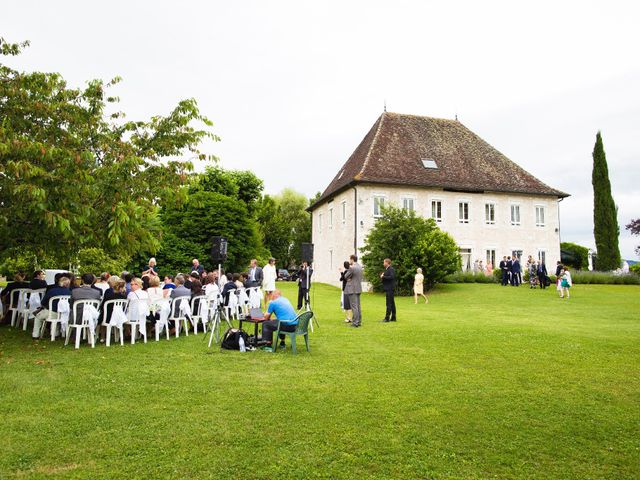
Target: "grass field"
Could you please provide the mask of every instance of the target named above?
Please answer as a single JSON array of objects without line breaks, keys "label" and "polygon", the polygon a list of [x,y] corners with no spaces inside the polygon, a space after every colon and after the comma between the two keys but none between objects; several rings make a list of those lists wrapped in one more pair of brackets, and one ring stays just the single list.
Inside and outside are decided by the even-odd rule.
[{"label": "grass field", "polygon": [[[337,288],[315,285],[314,304],[321,327],[311,335],[311,353],[223,352],[206,348],[202,335],[132,346],[64,348],[60,342],[32,342],[28,335],[3,326],[0,330],[0,478],[306,478],[617,479],[640,477],[640,286],[575,286],[570,301],[558,299],[554,290],[543,291],[488,285],[443,285],[430,295],[430,304],[413,305],[413,298],[399,298],[397,324],[378,324],[384,313],[384,297],[365,294],[363,329],[353,329],[343,325]],[[293,300],[293,285],[287,283],[283,292]]]}]

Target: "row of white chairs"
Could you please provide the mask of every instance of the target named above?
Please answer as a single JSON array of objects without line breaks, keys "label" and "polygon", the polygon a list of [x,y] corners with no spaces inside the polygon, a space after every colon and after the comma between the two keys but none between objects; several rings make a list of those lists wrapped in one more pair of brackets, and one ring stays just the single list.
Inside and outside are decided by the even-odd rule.
[{"label": "row of white chairs", "polygon": [[[188,337],[190,322],[196,335],[200,323],[205,334],[221,299],[220,293],[212,296],[184,297],[160,299],[150,305],[146,300],[115,299],[104,302],[100,319],[101,300],[77,300],[70,306],[70,296],[55,296],[49,299],[48,312],[40,330],[40,338],[43,338],[46,328],[50,329],[51,341],[55,341],[59,331],[65,338],[65,346],[69,343],[72,331],[76,333],[75,347],[79,348],[81,337],[89,342],[93,348],[95,344],[99,326],[106,327],[106,346],[110,346],[112,331],[116,342],[124,343],[124,326],[129,324],[131,331],[131,344],[140,336],[147,342],[146,322],[149,313],[158,313],[158,318],[155,322],[155,336],[157,342],[164,329],[167,341],[170,337],[169,330],[169,322],[174,322],[176,339],[182,329]],[[22,323],[23,330],[27,330],[30,319],[34,318],[34,312],[39,306],[45,290],[15,289],[10,296],[8,309],[11,313],[11,326],[19,328]],[[262,296],[259,286],[254,288],[237,290],[230,295],[228,304],[223,306],[227,321],[241,318],[249,313],[250,308],[260,308]]]}]

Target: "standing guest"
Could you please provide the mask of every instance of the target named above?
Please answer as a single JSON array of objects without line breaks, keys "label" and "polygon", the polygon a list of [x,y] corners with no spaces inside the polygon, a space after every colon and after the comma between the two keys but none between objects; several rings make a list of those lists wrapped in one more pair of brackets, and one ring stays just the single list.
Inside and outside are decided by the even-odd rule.
[{"label": "standing guest", "polygon": [[41,270],[36,270],[33,275],[29,288],[33,290],[47,289],[47,284],[45,278],[45,272]]},{"label": "standing guest", "polygon": [[[45,321],[49,314],[49,301],[52,297],[59,296],[71,296],[72,292],[69,287],[70,285],[70,279],[64,275],[59,278],[58,285],[46,292],[41,301],[42,309],[35,315],[34,324],[32,332],[32,336],[35,340],[40,337],[40,332],[42,327],[42,323]],[[53,312],[58,312],[58,301],[55,302],[52,302],[51,308]]]},{"label": "standing guest", "polygon": [[276,290],[275,284],[277,277],[276,262],[275,258],[271,257],[268,262],[268,264],[264,266],[263,271],[263,281],[262,285],[265,295],[265,305],[271,298],[271,294]]},{"label": "standing guest", "polygon": [[257,260],[252,258],[248,272],[248,282],[250,287],[258,287],[262,285],[263,277],[263,269],[257,265]]},{"label": "standing guest", "polygon": [[156,260],[154,257],[150,258],[146,269],[142,271],[142,276],[148,275],[151,276],[156,276],[158,275],[157,270],[157,265]]},{"label": "standing guest", "polygon": [[99,278],[94,285],[95,288],[99,288],[102,292],[103,296],[105,291],[109,288],[108,282],[107,282],[111,275],[107,272],[103,272],[100,276]]},{"label": "standing guest", "polygon": [[298,272],[298,299],[297,306],[298,310],[302,309],[303,305],[303,301],[305,306],[309,306],[309,291],[311,284],[311,276],[314,270],[310,268],[307,261],[303,261],[301,266]]},{"label": "standing guest", "polygon": [[501,271],[501,284],[502,286],[506,286],[508,282],[507,256],[503,256],[503,260],[499,263],[499,267]]},{"label": "standing guest", "polygon": [[474,274],[478,273],[478,272],[480,268],[478,259],[476,259],[473,264],[473,272]]},{"label": "standing guest", "polygon": [[511,258],[511,256],[507,256],[506,268],[507,272],[508,280],[507,278],[507,283],[513,285],[513,275],[512,271],[513,267],[513,262]]},{"label": "standing guest", "polygon": [[386,295],[386,310],[385,317],[382,322],[396,322],[396,308],[394,294],[395,294],[396,278],[395,271],[391,264],[391,260],[389,258],[385,258],[383,262],[384,267],[384,271],[379,275],[382,280],[382,284]]},{"label": "standing guest", "polygon": [[514,256],[513,259],[511,269],[512,277],[511,281],[511,285],[516,287],[520,286],[521,280],[521,269],[520,262],[517,256]]},{"label": "standing guest", "polygon": [[484,268],[483,261],[481,260],[479,260],[478,265],[478,272],[475,273],[484,274]]},{"label": "standing guest", "polygon": [[417,304],[418,300],[418,296],[422,296],[425,300],[425,304],[428,303],[428,299],[424,293],[424,276],[421,268],[417,268],[417,272],[414,278],[414,283],[413,287],[414,295],[414,304]]},{"label": "standing guest", "polygon": [[569,291],[572,286],[572,280],[571,275],[569,271],[569,268],[565,266],[563,271],[561,283],[560,298],[564,298],[566,296],[567,299],[569,299],[570,295]]},{"label": "standing guest", "polygon": [[164,278],[164,283],[163,288],[164,292],[164,297],[167,298],[171,296],[171,291],[176,288],[176,286],[174,282],[174,276],[172,275],[166,275]]},{"label": "standing guest", "polygon": [[529,281],[530,285],[530,289],[535,289],[536,287],[538,277],[537,276],[537,272],[538,266],[536,262],[535,261],[531,261],[528,265]]},{"label": "standing guest", "polygon": [[547,278],[548,274],[545,263],[544,261],[540,261],[537,267],[537,271],[536,273],[538,278],[539,284],[541,289],[545,289],[547,285]]},{"label": "standing guest", "polygon": [[345,292],[347,281],[345,278],[345,273],[350,267],[349,261],[345,261],[343,265],[344,269],[340,269],[340,280],[342,284],[341,304],[342,308],[345,312],[345,323],[352,323],[352,312],[351,307],[349,301],[349,296]]},{"label": "standing guest", "polygon": [[99,288],[94,288],[93,285],[95,282],[95,276],[90,273],[86,273],[81,276],[81,286],[77,288],[73,289],[71,297],[71,303],[73,304],[76,300],[87,299],[97,300],[101,300],[102,296],[102,292]]},{"label": "standing guest", "polygon": [[558,291],[562,290],[561,289],[560,285],[561,281],[561,277],[564,269],[563,265],[561,261],[557,261],[556,269],[555,273],[556,277],[556,286]]},{"label": "standing guest", "polygon": [[[273,334],[278,328],[278,323],[280,323],[280,330],[286,332],[294,332],[298,323],[296,313],[288,299],[282,296],[280,291],[275,289],[272,293],[272,299],[268,307],[267,313],[265,315],[265,320],[262,324],[262,340],[267,344],[261,349],[269,351],[273,350]],[[280,333],[280,347],[284,349],[285,343],[285,335]],[[271,320],[272,315],[276,316],[277,320]]]},{"label": "standing guest", "polygon": [[192,261],[192,271],[196,271],[199,275],[202,275],[204,272],[204,267],[202,266],[197,258],[194,258]]},{"label": "standing guest", "polygon": [[488,260],[486,267],[485,268],[485,275],[488,276],[492,276],[494,267],[490,260],[489,262]]},{"label": "standing guest", "polygon": [[362,291],[363,269],[357,262],[357,255],[351,255],[349,262],[349,269],[345,271],[345,279],[347,280],[347,284],[345,288],[345,292],[349,297],[349,301],[353,314],[351,326],[357,328],[361,326],[362,320],[360,297]]}]

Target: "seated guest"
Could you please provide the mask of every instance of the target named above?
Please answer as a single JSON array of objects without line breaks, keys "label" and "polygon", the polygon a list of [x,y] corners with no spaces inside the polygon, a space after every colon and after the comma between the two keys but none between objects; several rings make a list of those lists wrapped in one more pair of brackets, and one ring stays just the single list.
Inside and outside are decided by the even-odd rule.
[{"label": "seated guest", "polygon": [[149,282],[150,276],[148,275],[142,275],[141,279],[143,284],[143,285],[142,289],[146,291],[149,287]]},{"label": "seated guest", "polygon": [[[2,301],[7,307],[9,304],[11,299],[10,295],[14,290],[24,288],[30,288],[30,283],[25,281],[25,274],[22,272],[16,272],[14,275],[14,281],[9,283],[2,291],[1,294]],[[8,309],[5,308],[5,315],[3,323],[10,322],[11,315],[9,314]],[[16,293],[16,298],[14,298],[14,302],[18,295]]]},{"label": "seated guest", "polygon": [[200,275],[196,271],[192,271],[189,275],[188,279],[185,283],[185,287],[192,289],[193,282],[196,280],[201,281]]},{"label": "seated guest", "polygon": [[99,278],[94,285],[94,289],[95,288],[101,289],[103,296],[105,291],[109,288],[107,281],[111,275],[107,272],[103,272],[100,276]]},{"label": "seated guest", "polygon": [[170,275],[166,275],[164,278],[163,292],[165,297],[166,298],[170,297],[171,291],[176,288],[176,286],[174,282],[174,276]]},{"label": "seated guest", "polygon": [[58,272],[60,273],[56,273],[54,277],[54,282],[51,284],[47,285],[46,291],[48,292],[50,290],[57,287],[60,279],[61,278],[65,275],[63,272]]},{"label": "seated guest", "polygon": [[205,299],[205,292],[200,281],[198,280],[193,280],[192,285],[191,291],[192,293],[191,298],[196,300],[193,302],[194,307],[193,311],[196,312],[199,306],[199,302],[203,299]]},{"label": "seated guest", "polygon": [[220,272],[220,278],[218,278],[218,286],[221,288],[225,287],[224,286],[228,281],[228,279],[225,273],[225,271],[224,269],[220,269],[219,274]]},{"label": "seated guest", "polygon": [[[116,275],[110,276],[107,282],[109,287],[104,294],[100,310],[100,314],[101,324],[104,318],[104,323],[109,323],[113,312],[113,305],[106,306],[106,315],[104,315],[105,309],[105,303],[109,300],[123,300],[127,298],[125,284],[124,280]],[[102,343],[106,335],[106,327],[101,327],[100,340]]]},{"label": "seated guest", "polygon": [[191,290],[185,286],[185,279],[182,274],[178,274],[175,278],[175,288],[171,292],[171,298],[187,297],[191,297]]},{"label": "seated guest", "polygon": [[87,299],[101,300],[102,296],[102,290],[93,287],[95,280],[95,276],[90,273],[86,273],[81,276],[82,285],[80,287],[73,289],[71,297],[71,303],[73,304],[76,300]]},{"label": "seated guest", "polygon": [[122,277],[125,282],[125,287],[127,295],[131,292],[131,281],[134,277],[133,275],[127,272],[126,272],[123,277]]},{"label": "seated guest", "polygon": [[210,298],[214,297],[220,290],[217,284],[217,271],[213,272],[209,272],[205,278],[205,282],[204,288],[206,296]]},{"label": "seated guest", "polygon": [[233,280],[235,283],[237,288],[239,289],[244,288],[244,277],[242,273],[237,273],[233,275]]},{"label": "seated guest", "polygon": [[156,275],[148,277],[149,286],[146,290],[148,295],[149,303],[150,304],[156,303],[158,300],[162,300],[164,297],[164,290],[160,286],[160,278]]},{"label": "seated guest", "polygon": [[[70,285],[70,279],[65,276],[60,276],[57,286],[47,291],[41,301],[42,308],[36,315],[34,321],[34,325],[32,333],[32,338],[39,338],[42,324],[48,316],[49,312],[49,300],[53,297],[62,295],[71,296],[72,292],[69,287]],[[52,303],[51,307],[53,312],[58,312],[58,301]]]},{"label": "seated guest", "polygon": [[141,300],[148,301],[148,294],[143,288],[143,282],[141,278],[134,277],[131,281],[131,290],[127,297],[128,301],[134,301]]},{"label": "seated guest", "polygon": [[[280,290],[275,290],[272,295],[271,303],[269,303],[268,310],[265,316],[265,320],[262,325],[262,340],[268,344],[263,349],[271,350],[270,345],[273,345],[273,333],[278,329],[278,321],[280,321],[280,331],[291,332],[295,331],[297,324],[297,316],[295,311],[289,300],[281,294]],[[285,337],[282,333],[280,336],[280,346],[282,349],[285,345]],[[272,315],[276,316],[277,320],[271,320]]]},{"label": "seated guest", "polygon": [[229,297],[232,292],[235,294],[235,290],[237,289],[237,285],[233,278],[232,274],[230,274],[231,280],[227,281],[224,285],[221,293],[223,297],[223,301],[225,306],[229,304]]},{"label": "seated guest", "polygon": [[34,271],[33,277],[30,283],[30,288],[33,290],[46,289],[48,285],[47,284],[45,278],[45,272],[41,270]]}]

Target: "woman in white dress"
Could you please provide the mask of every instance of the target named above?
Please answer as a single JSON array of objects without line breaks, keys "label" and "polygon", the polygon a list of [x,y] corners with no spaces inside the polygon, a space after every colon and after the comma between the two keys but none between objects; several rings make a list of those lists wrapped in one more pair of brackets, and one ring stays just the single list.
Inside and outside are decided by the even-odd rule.
[{"label": "woman in white dress", "polygon": [[424,294],[424,288],[423,284],[424,280],[424,276],[421,268],[417,268],[417,272],[414,278],[414,284],[413,288],[414,292],[414,303],[417,304],[418,302],[418,296],[422,296],[425,300],[425,304],[428,303],[428,298]]},{"label": "woman in white dress", "polygon": [[564,298],[566,296],[567,299],[569,299],[570,295],[569,291],[572,286],[572,280],[570,272],[568,267],[565,267],[560,284],[561,287],[560,292],[560,298]]},{"label": "woman in white dress", "polygon": [[276,261],[274,258],[270,258],[268,264],[264,266],[263,271],[263,278],[262,287],[264,291],[265,295],[265,305],[270,301],[272,293],[276,289],[275,284],[277,278]]}]

